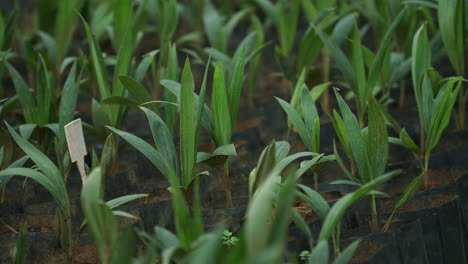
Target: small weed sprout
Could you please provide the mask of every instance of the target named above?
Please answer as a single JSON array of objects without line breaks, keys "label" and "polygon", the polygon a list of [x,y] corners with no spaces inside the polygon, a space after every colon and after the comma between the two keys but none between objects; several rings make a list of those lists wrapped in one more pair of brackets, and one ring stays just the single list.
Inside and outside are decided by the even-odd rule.
[{"label": "small weed sprout", "polygon": [[223,244],[225,245],[229,248],[238,244],[239,240],[239,238],[235,236],[233,236],[233,233],[228,230],[224,230],[222,236]]}]

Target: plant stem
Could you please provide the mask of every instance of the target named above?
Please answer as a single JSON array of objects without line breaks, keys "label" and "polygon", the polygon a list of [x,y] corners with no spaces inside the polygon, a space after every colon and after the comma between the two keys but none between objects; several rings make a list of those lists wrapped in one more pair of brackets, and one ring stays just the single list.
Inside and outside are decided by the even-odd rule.
[{"label": "plant stem", "polygon": [[428,173],[429,157],[430,156],[427,156],[424,161],[423,173],[424,183],[424,188],[427,189],[428,189],[429,185]]},{"label": "plant stem", "polygon": [[[329,81],[330,67],[330,58],[325,48],[322,49],[323,65],[323,82],[325,83]],[[330,112],[330,104],[329,93],[327,89],[323,94],[322,99],[322,105],[326,112]]]},{"label": "plant stem", "polygon": [[465,127],[465,119],[466,103],[467,95],[463,94],[465,93],[460,93],[458,97],[458,113],[457,118],[458,116],[458,122],[456,122],[456,129],[459,130],[463,130]]},{"label": "plant stem", "polygon": [[335,257],[337,257],[341,254],[340,249],[340,235],[341,227],[339,223],[336,227],[335,233],[333,237],[334,247],[334,253]]},{"label": "plant stem", "polygon": [[399,106],[399,109],[402,110],[404,106],[405,102],[405,82],[403,81],[401,81],[400,88]]},{"label": "plant stem", "polygon": [[378,228],[377,217],[377,212],[375,195],[371,195],[370,197],[371,215],[371,232],[377,232]]},{"label": "plant stem", "polygon": [[318,175],[317,170],[313,170],[314,180],[314,188],[317,193],[318,191]]},{"label": "plant stem", "polygon": [[229,159],[228,159],[221,170],[224,186],[226,194],[226,205],[228,208],[232,208],[233,206],[231,191],[229,172]]},{"label": "plant stem", "polygon": [[72,223],[71,219],[72,219],[70,214],[67,214],[65,217],[66,226],[67,230],[66,229],[67,243],[66,249],[67,263],[73,264],[73,248],[72,229]]}]

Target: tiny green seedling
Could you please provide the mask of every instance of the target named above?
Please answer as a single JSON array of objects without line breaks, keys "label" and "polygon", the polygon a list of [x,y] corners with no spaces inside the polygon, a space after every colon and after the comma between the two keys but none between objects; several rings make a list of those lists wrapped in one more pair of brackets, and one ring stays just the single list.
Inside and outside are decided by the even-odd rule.
[{"label": "tiny green seedling", "polygon": [[222,240],[223,238],[223,244],[229,247],[229,248],[238,244],[239,240],[239,238],[235,236],[233,236],[233,233],[228,230],[224,230]]},{"label": "tiny green seedling", "polygon": [[87,154],[86,145],[84,139],[82,127],[81,119],[76,119],[68,124],[64,127],[69,153],[70,154],[71,162],[76,162],[83,184],[86,180],[86,176],[84,158]]}]

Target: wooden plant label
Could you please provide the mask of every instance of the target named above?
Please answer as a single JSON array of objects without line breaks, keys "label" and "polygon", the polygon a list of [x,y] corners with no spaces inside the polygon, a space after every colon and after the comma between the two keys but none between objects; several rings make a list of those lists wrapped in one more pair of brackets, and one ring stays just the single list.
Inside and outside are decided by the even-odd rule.
[{"label": "wooden plant label", "polygon": [[84,156],[87,155],[86,147],[83,134],[82,125],[81,119],[77,119],[64,126],[64,128],[70,157],[72,162],[76,162],[83,183],[85,182],[86,178],[85,168],[84,163]]}]

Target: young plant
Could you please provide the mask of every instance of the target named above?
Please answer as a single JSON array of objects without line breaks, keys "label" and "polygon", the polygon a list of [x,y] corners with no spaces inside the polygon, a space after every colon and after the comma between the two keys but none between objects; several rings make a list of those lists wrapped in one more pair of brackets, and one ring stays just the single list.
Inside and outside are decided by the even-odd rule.
[{"label": "young plant", "polygon": [[[276,98],[288,116],[288,118],[297,130],[303,142],[309,151],[317,153],[320,153],[320,119],[314,102],[317,98],[311,94],[314,89],[311,91],[304,85],[301,90],[301,100],[300,111],[297,111],[292,105],[281,99]],[[314,185],[316,192],[318,189],[318,171],[324,162],[333,160],[334,156],[324,156],[317,165],[315,165],[312,169],[314,176]],[[317,93],[313,94],[317,96]]]},{"label": "young plant", "polygon": [[228,43],[234,30],[241,21],[250,13],[251,9],[242,9],[234,14],[227,21],[227,17],[223,17],[218,11],[212,3],[211,0],[205,0],[203,4],[204,6],[203,22],[204,24],[205,30],[210,46],[223,53],[226,54],[228,50]]},{"label": "young plant", "polygon": [[21,223],[20,229],[18,233],[18,237],[14,247],[11,249],[10,253],[13,263],[18,264],[23,264],[24,262],[26,250],[26,239],[28,231],[28,227],[27,223],[23,223],[22,225]]},{"label": "young plant", "polygon": [[[419,146],[411,138],[405,129],[401,130],[399,138],[391,138],[392,142],[401,145],[413,152],[415,156],[419,159],[421,170],[421,174],[414,179],[404,192],[397,203],[392,214],[388,220],[385,228],[388,228],[393,214],[409,200],[418,190],[422,182],[427,190],[429,186],[428,172],[430,156],[431,152],[439,142],[442,134],[449,123],[451,114],[455,104],[462,82],[462,78],[449,78],[433,85],[430,78],[431,70],[431,53],[426,29],[426,25],[422,25],[416,33],[413,39],[413,52],[412,71],[413,87],[419,114],[420,130],[420,139]],[[438,93],[434,96],[434,90]]]},{"label": "young plant", "polygon": [[270,173],[274,173],[277,183],[282,181],[280,174],[293,162],[300,158],[313,158],[310,160],[303,161],[300,168],[294,174],[296,181],[300,179],[305,172],[312,167],[322,163],[323,154],[320,154],[312,152],[300,152],[288,156],[290,149],[289,143],[282,141],[270,143],[262,152],[256,168],[252,170],[249,176],[249,197],[253,197],[258,187],[267,178]]},{"label": "young plant", "polygon": [[[34,94],[28,86],[25,81],[12,65],[5,61],[6,66],[12,77],[20,104],[23,110],[24,118],[26,123],[19,126],[20,133],[24,138],[29,139],[36,129],[46,127],[53,131],[55,136],[54,141],[55,149],[59,167],[63,175],[67,175],[71,164],[68,156],[66,152],[67,148],[65,137],[65,133],[63,127],[68,123],[72,121],[77,103],[82,72],[78,74],[76,68],[76,63],[73,64],[63,87],[60,100],[56,102],[51,74],[47,69],[43,58],[39,54],[38,70],[35,87],[36,87],[36,98],[34,98]],[[47,136],[43,131],[39,131],[39,140],[42,144],[42,148],[46,149],[48,145]],[[5,108],[13,107],[15,98],[11,99],[5,103]],[[58,110],[58,116],[51,115],[57,110]],[[55,106],[59,104],[58,108]]]},{"label": "young plant", "polygon": [[[204,104],[204,100],[206,87],[202,86],[202,90],[200,93],[200,98],[196,98],[196,105],[200,105],[202,112],[202,124],[216,145],[216,149],[213,153],[223,158],[214,159],[211,155],[201,154],[197,156],[197,161],[205,163],[217,169],[221,172],[226,194],[226,201],[228,208],[233,206],[230,187],[229,170],[229,156],[236,155],[235,148],[231,141],[232,135],[237,117],[242,85],[244,76],[245,60],[245,56],[243,52],[236,59],[229,86],[226,85],[225,74],[220,62],[216,64],[215,68],[213,84],[213,91],[211,105],[211,110]],[[160,83],[181,99],[181,85],[171,81],[164,80]],[[206,71],[204,79],[206,81]]]},{"label": "young plant", "polygon": [[[120,232],[117,220],[111,206],[103,201],[100,194],[102,179],[102,173],[99,168],[95,168],[88,176],[83,186],[81,193],[81,205],[90,232],[96,244],[98,255],[102,264],[119,263],[130,263],[135,253],[135,249],[136,243],[134,234],[131,226],[127,227],[123,232]],[[134,200],[132,199],[126,199],[122,203]]]},{"label": "young plant", "polygon": [[[423,25],[416,33],[413,40],[413,55],[412,72],[413,86],[419,114],[420,124],[420,149],[425,161],[423,170],[425,186],[428,184],[427,173],[430,153],[439,141],[442,134],[449,122],[451,113],[453,108],[459,91],[461,87],[462,82],[461,78],[455,78],[444,80],[437,85],[440,87],[434,87],[430,79],[431,57],[430,48],[425,25]],[[434,88],[439,88],[436,96],[434,98]]]},{"label": "young plant", "polygon": [[[199,195],[198,191],[199,177],[204,173],[196,173],[195,168],[197,161],[197,150],[199,142],[200,128],[202,119],[204,104],[195,104],[194,87],[194,81],[189,62],[190,61],[186,60],[181,79],[180,92],[180,155],[179,159],[169,129],[164,121],[154,112],[141,106],[141,109],[147,116],[155,144],[155,148],[145,141],[129,133],[111,127],[107,127],[128,142],[144,155],[162,174],[166,176],[170,184],[170,188],[175,215],[175,225],[182,249],[188,249],[193,242],[202,234],[202,225],[199,204]],[[185,195],[193,191],[194,197],[194,206],[193,213],[191,213],[187,204]],[[200,100],[203,101],[205,97],[206,85],[206,72],[202,86]]]},{"label": "young plant", "polygon": [[239,241],[239,238],[235,236],[233,236],[233,233],[228,230],[224,230],[223,233],[223,244],[230,248],[237,245]]},{"label": "young plant", "polygon": [[[368,125],[366,129],[361,130],[355,116],[339,93],[335,90],[336,96],[342,117],[334,110],[334,127],[339,138],[351,163],[356,165],[359,175],[359,179],[356,175],[355,171],[351,170],[351,173],[344,165],[334,145],[336,160],[348,178],[348,180],[341,180],[334,182],[362,186],[384,175],[387,163],[388,155],[388,136],[385,118],[377,101],[372,97],[369,103],[368,116]],[[371,221],[371,230],[377,231],[377,213],[375,199],[376,193],[370,194]]]},{"label": "young plant", "polygon": [[[120,28],[121,36],[117,41],[118,45],[117,60],[114,71],[114,74],[111,83],[105,66],[103,54],[100,48],[99,44],[93,36],[90,28],[87,22],[81,17],[85,28],[89,49],[92,67],[99,93],[101,104],[93,98],[92,105],[92,117],[94,126],[86,125],[85,128],[99,140],[104,141],[107,137],[107,133],[103,126],[108,125],[117,127],[120,123],[125,115],[125,109],[118,105],[101,105],[102,101],[112,96],[123,96],[125,91],[123,84],[119,80],[119,76],[128,74],[130,68],[132,55],[135,44],[135,37],[136,33],[132,31],[132,23],[127,23],[121,26],[125,26],[125,30]],[[131,22],[131,14],[126,18]]]},{"label": "young plant", "polygon": [[[359,239],[350,244],[343,252],[339,251],[339,231],[340,220],[349,207],[361,198],[376,192],[378,187],[398,173],[396,172],[391,172],[374,179],[362,186],[357,190],[343,197],[339,200],[330,208],[327,202],[317,193],[311,189],[304,186],[300,186],[304,193],[297,191],[298,196],[308,203],[316,214],[322,219],[323,223],[315,246],[311,245],[311,249],[302,253],[302,257],[306,258],[310,264],[325,264],[330,263],[329,245],[328,241],[331,237],[334,238],[335,254],[334,264],[349,263],[360,242]],[[308,237],[312,242],[312,234],[309,227],[297,212],[293,211],[294,219],[296,223]]]},{"label": "young plant", "polygon": [[[269,20],[276,28],[279,39],[279,45],[275,47],[275,56],[286,78],[291,82],[295,81],[297,77],[296,73],[305,69],[309,72],[312,67],[314,62],[319,55],[322,45],[314,31],[313,27],[317,26],[329,28],[333,25],[327,18],[332,12],[331,8],[320,5],[320,9],[313,3],[304,3],[305,1],[298,0],[290,1],[282,0],[274,4],[266,0],[256,0],[255,2],[267,16]],[[311,16],[309,20],[310,25],[306,32],[301,37],[299,41],[296,41],[296,33],[298,29],[298,22],[300,15],[300,11],[301,3],[307,7],[305,11],[308,17]],[[297,57],[295,60],[292,51],[297,47],[298,51]],[[265,22],[265,28],[269,23]]]},{"label": "young plant", "polygon": [[[10,47],[13,37],[13,33],[17,23],[18,11],[15,9],[10,12],[9,16],[3,16],[0,12],[0,48],[1,60],[2,60],[9,55],[9,51]],[[0,84],[0,98],[4,96],[5,92],[4,89],[3,84]],[[3,75],[4,71],[4,65],[0,63],[0,75]]]},{"label": "young plant", "polygon": [[26,124],[21,125],[20,128],[21,133],[25,138],[29,138],[35,129],[36,128],[45,126],[51,122],[52,113],[54,112],[55,99],[53,95],[54,93],[54,86],[52,77],[42,56],[38,54],[36,80],[34,87],[36,88],[35,97],[34,99],[34,94],[24,79],[12,65],[8,61],[4,60],[5,65],[11,76],[21,107],[22,107],[24,119]]},{"label": "young plant", "polygon": [[[12,137],[19,146],[35,164],[37,168],[23,168],[14,166],[21,166],[28,158],[21,159],[5,170],[0,171],[0,179],[8,181],[13,176],[24,176],[32,179],[47,189],[57,203],[59,209],[56,213],[57,219],[61,222],[58,223],[59,231],[58,237],[60,238],[60,242],[66,251],[67,263],[72,263],[73,245],[72,219],[70,203],[63,175],[59,169],[49,158],[16,132],[6,121],[5,123]],[[130,195],[117,198],[108,202],[108,206],[112,208],[117,206],[142,197],[147,195]],[[127,213],[123,213],[115,210],[114,214],[129,217],[134,217]],[[94,195],[102,195],[99,191]]]},{"label": "young plant", "polygon": [[[467,40],[468,28],[465,20],[468,13],[465,0],[455,0],[451,1],[438,1],[438,6],[437,8],[440,33],[448,56],[457,76],[467,77],[466,69],[467,65],[467,56],[465,53],[465,49],[468,43]],[[455,124],[457,129],[465,129],[465,112],[468,95],[468,89],[464,89],[458,96],[458,110],[454,113],[455,119]]]},{"label": "young plant", "polygon": [[[152,263],[156,260],[166,263],[174,262],[187,263],[283,263],[287,240],[287,233],[290,217],[295,215],[292,205],[295,197],[295,186],[302,169],[297,170],[293,169],[284,177],[280,176],[285,167],[298,157],[305,156],[310,156],[310,153],[299,153],[287,157],[290,145],[285,142],[273,143],[264,150],[258,165],[259,180],[254,194],[248,205],[246,220],[239,233],[240,236],[235,245],[226,250],[225,243],[227,238],[233,238],[230,232],[226,232],[222,226],[209,233],[202,234],[188,246],[184,246],[183,239],[180,234],[176,235],[161,227],[155,226],[153,236],[139,231],[139,236],[146,246],[144,254],[137,259],[135,263],[142,264]],[[330,235],[327,230],[334,230],[345,210],[358,199],[365,195],[390,178],[392,175],[386,175],[364,186],[356,192],[345,196],[343,202],[339,201],[331,208],[321,233],[319,247],[313,251],[311,256],[315,263],[324,264],[328,263],[328,249],[324,246]],[[334,263],[338,264],[347,263],[350,259],[359,242],[355,242],[337,258]],[[317,257],[319,253],[327,258],[318,261]],[[199,208],[197,199],[194,203],[195,208]],[[303,226],[309,231],[307,225]],[[176,218],[182,216],[176,214]]]},{"label": "young plant", "polygon": [[[360,127],[364,127],[364,116],[371,97],[375,92],[375,87],[381,87],[377,91],[382,91],[382,96],[386,96],[388,92],[383,88],[386,77],[382,77],[382,70],[388,66],[385,65],[390,63],[391,40],[393,33],[403,17],[405,13],[405,9],[403,9],[388,28],[380,45],[375,55],[369,50],[364,48],[361,42],[361,36],[355,20],[354,23],[354,29],[351,38],[351,54],[349,59],[345,54],[332,40],[329,36],[325,35],[321,30],[316,29],[316,32],[327,49],[330,55],[335,61],[338,68],[342,74],[346,83],[350,87],[353,94],[355,96],[358,109],[358,117]],[[366,65],[370,67],[366,75]],[[372,58],[368,63],[365,58]]]},{"label": "young plant", "polygon": [[16,175],[30,178],[37,182],[48,190],[57,203],[60,211],[63,216],[64,224],[64,232],[63,236],[65,239],[61,241],[62,245],[66,249],[67,263],[71,263],[73,241],[72,236],[71,212],[69,199],[65,184],[63,175],[58,168],[49,158],[21,136],[7,123],[5,123],[12,137],[19,146],[36,165],[39,169],[25,168],[10,168],[0,171],[0,178],[4,179]]}]

